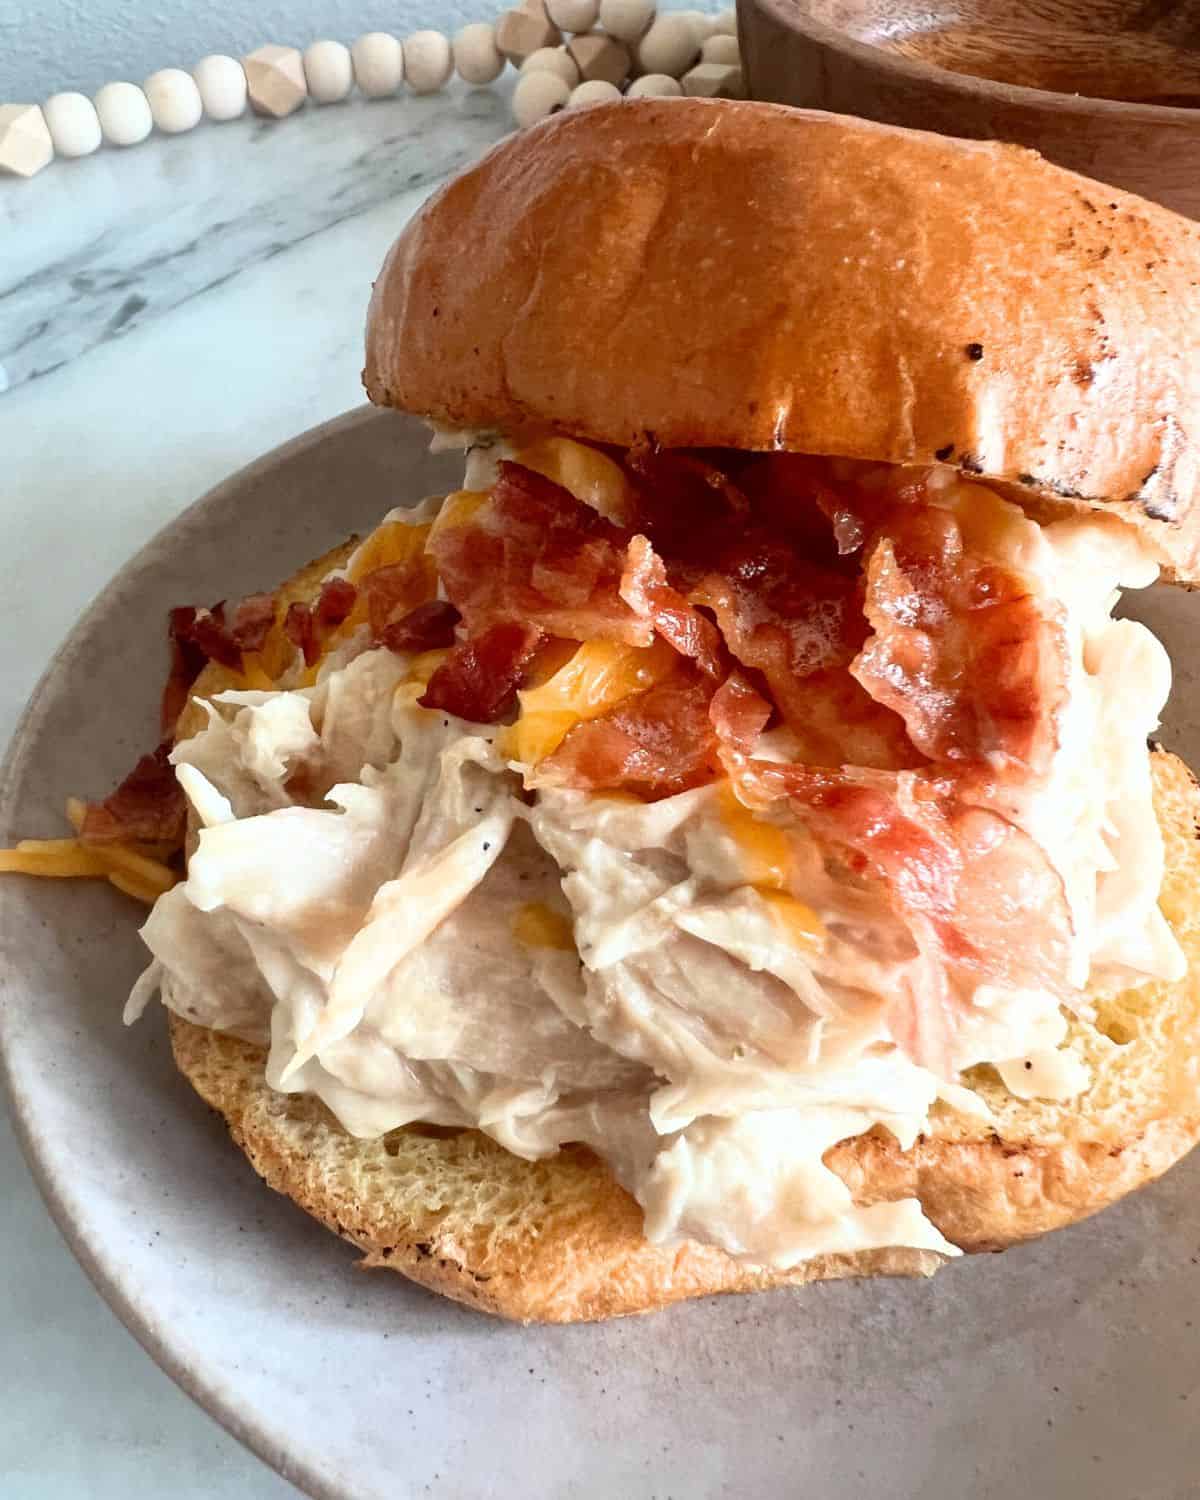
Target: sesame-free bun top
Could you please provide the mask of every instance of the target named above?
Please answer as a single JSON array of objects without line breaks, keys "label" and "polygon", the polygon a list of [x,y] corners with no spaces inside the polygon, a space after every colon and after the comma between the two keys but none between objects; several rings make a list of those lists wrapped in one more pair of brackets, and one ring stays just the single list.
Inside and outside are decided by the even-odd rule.
[{"label": "sesame-free bun top", "polygon": [[1200,226],[1165,209],[1049,164],[1034,152],[1007,144],[957,140],[821,113],[752,102],[643,99],[564,113],[508,139],[435,195],[410,223],[387,257],[370,302],[364,380],[371,399],[456,428],[513,431],[547,425],[578,436],[625,445],[648,433],[664,445],[796,451],[899,463],[942,461],[1011,485],[1033,505],[1103,504],[1136,523],[1180,579],[1200,578]]}]

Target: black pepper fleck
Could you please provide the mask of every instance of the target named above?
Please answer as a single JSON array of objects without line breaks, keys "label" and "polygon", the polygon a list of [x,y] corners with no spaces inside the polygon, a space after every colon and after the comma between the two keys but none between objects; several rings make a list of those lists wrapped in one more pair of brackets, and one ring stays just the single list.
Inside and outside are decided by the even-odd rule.
[{"label": "black pepper fleck", "polygon": [[490,842],[484,842],[482,848],[485,853],[489,851],[491,847]]},{"label": "black pepper fleck", "polygon": [[935,456],[938,461],[943,462],[948,461],[954,450],[954,443],[949,443],[935,450]]},{"label": "black pepper fleck", "polygon": [[984,348],[981,343],[972,341],[966,345],[965,351],[967,358],[973,361],[979,361],[983,359],[984,355]]}]

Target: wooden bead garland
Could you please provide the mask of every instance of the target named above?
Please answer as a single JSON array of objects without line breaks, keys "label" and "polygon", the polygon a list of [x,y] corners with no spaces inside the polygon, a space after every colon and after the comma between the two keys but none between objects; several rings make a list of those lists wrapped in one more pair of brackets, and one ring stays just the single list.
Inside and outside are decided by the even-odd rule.
[{"label": "wooden bead garland", "polygon": [[120,81],[104,85],[95,95],[93,101],[100,124],[104,141],[115,146],[126,147],[138,144],[146,138],[155,126],[150,104],[145,92],[132,83]]},{"label": "wooden bead garland", "polygon": [[0,104],[0,173],[32,177],[54,158],[89,155],[104,141],[115,146],[136,145],[157,128],[168,135],[190,130],[205,116],[216,122],[237,119],[249,103],[257,114],[280,119],[300,108],[309,96],[319,105],[344,101],[356,86],[366,99],[393,97],[405,83],[414,95],[440,91],[455,72],[468,85],[479,87],[495,82],[510,61],[520,69],[511,104],[516,123],[522,127],[564,108],[580,108],[625,97],[746,97],[734,9],[715,14],[692,9],[658,14],[653,0],[521,0],[496,21],[464,25],[451,39],[437,30],[417,30],[402,42],[387,32],[366,33],[350,47],[330,39],[315,40],[302,54],[295,48],[267,43],[240,60],[217,53],[202,58],[190,73],[176,67],[158,70],[140,88],[124,80],[104,85],[92,100],[77,92],[61,92],[38,105]]}]

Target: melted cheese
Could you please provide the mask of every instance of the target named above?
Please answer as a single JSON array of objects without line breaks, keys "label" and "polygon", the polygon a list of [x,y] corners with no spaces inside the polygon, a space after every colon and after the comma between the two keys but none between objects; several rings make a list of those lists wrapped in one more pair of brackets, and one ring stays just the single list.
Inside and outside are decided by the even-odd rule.
[{"label": "melted cheese", "polygon": [[572,925],[568,916],[544,902],[526,902],[518,908],[513,919],[513,933],[517,941],[528,947],[573,952],[575,947]]},{"label": "melted cheese", "polygon": [[550,436],[519,448],[514,457],[516,462],[560,485],[579,501],[597,511],[600,515],[619,526],[629,525],[634,515],[634,491],[622,467],[598,449],[561,436]]},{"label": "melted cheese", "polygon": [[519,719],[504,736],[503,751],[514,761],[533,766],[553,752],[575,724],[601,716],[631,695],[649,688],[669,673],[678,657],[664,640],[644,649],[604,639],[595,639],[581,644],[569,659],[544,685],[519,692]]}]

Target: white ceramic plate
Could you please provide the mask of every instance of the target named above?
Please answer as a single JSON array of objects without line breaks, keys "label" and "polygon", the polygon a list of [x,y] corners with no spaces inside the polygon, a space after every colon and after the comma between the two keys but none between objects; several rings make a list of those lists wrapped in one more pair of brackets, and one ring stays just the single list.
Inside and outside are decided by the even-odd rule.
[{"label": "white ceramic plate", "polygon": [[[100,885],[7,880],[0,889],[0,1043],[17,1126],[51,1211],[96,1285],[157,1361],[257,1453],[316,1496],[372,1497],[659,1497],[880,1497],[890,1500],[1087,1496],[1094,1500],[1186,1500],[1200,1487],[1200,1155],[1100,1218],[1005,1255],[958,1262],[929,1283],[851,1283],[691,1305],[650,1318],[577,1328],[519,1329],[463,1310],[385,1273],[358,1274],[355,1253],[264,1187],[169,1062],[161,1012],[129,1032],[120,1025],[121,1002],[142,963],[133,904]],[[456,461],[426,455],[423,433],[408,419],[362,411],[312,432],[232,478],[171,526],[125,568],[73,632],[37,690],[0,781],[0,836],[56,832],[68,792],[101,793],[153,739],[166,608],[266,587],[396,503],[453,485]],[[1137,606],[1169,646],[1187,649],[1200,616],[1200,599],[1162,589]],[[1181,680],[1164,738],[1185,752],[1200,750],[1196,694],[1176,648]]]}]

